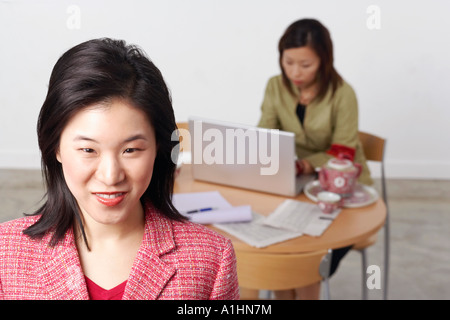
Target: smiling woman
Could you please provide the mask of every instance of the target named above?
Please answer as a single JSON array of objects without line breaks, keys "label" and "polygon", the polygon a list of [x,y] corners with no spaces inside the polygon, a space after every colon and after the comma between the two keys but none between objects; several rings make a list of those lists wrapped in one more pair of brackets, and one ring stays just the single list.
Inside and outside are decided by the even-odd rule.
[{"label": "smiling woman", "polygon": [[87,216],[98,222],[105,224],[115,224],[116,228],[122,223],[129,223],[129,219],[134,215],[142,218],[142,206],[137,205],[142,195],[150,184],[156,155],[156,142],[153,128],[143,111],[132,106],[126,100],[114,99],[107,103],[94,104],[76,113],[69,121],[62,132],[57,157],[62,166],[65,179],[68,187],[76,199],[84,220],[86,228],[92,229],[94,227],[88,224]]},{"label": "smiling woman", "polygon": [[229,240],[203,226],[189,222],[173,207],[172,198],[176,162],[172,161],[172,154],[179,141],[172,141],[172,133],[177,129],[170,96],[160,71],[137,46],[128,46],[122,41],[107,39],[98,39],[85,42],[70,49],[58,60],[51,75],[47,97],[41,109],[38,121],[38,139],[42,157],[42,167],[47,190],[47,199],[43,206],[31,215],[0,225],[0,299],[239,299],[234,250]]}]

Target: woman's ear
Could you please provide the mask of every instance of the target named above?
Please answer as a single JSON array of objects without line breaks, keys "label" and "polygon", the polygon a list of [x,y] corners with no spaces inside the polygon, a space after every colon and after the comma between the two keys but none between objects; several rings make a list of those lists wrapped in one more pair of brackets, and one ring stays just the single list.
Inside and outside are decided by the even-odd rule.
[{"label": "woman's ear", "polygon": [[58,150],[56,152],[56,158],[58,162],[62,163],[60,153],[59,147]]}]

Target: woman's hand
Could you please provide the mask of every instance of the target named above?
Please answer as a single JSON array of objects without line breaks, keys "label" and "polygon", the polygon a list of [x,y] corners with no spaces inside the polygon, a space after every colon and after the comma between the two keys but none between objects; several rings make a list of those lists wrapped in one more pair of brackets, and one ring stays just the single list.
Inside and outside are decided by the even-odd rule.
[{"label": "woman's hand", "polygon": [[311,174],[315,171],[312,165],[307,161],[303,159],[299,159],[301,160],[296,160],[296,175],[298,176],[302,174]]}]

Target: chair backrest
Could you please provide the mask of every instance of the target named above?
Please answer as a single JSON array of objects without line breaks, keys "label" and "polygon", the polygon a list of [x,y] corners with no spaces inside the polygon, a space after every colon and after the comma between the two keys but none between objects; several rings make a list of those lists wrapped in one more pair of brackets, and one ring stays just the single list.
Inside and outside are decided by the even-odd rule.
[{"label": "chair backrest", "polygon": [[190,142],[189,127],[188,122],[177,122],[177,126],[179,130],[180,140],[180,147],[181,147],[180,151],[190,151]]},{"label": "chair backrest", "polygon": [[381,180],[381,188],[383,199],[387,208],[388,205],[387,202],[387,195],[385,174],[384,165],[384,156],[386,144],[386,139],[370,134],[365,132],[359,131],[359,138],[361,142],[365,156],[368,161],[375,161],[380,162]]},{"label": "chair backrest", "polygon": [[365,132],[359,131],[359,138],[362,144],[363,149],[366,159],[370,161],[374,161],[383,162],[384,159],[385,139],[379,137]]},{"label": "chair backrest", "polygon": [[269,290],[284,290],[297,288],[319,282],[324,279],[319,270],[321,264],[328,252],[327,250],[319,250],[321,251],[293,254],[275,254],[248,252],[236,251],[237,265],[237,270],[239,286],[246,289]]}]

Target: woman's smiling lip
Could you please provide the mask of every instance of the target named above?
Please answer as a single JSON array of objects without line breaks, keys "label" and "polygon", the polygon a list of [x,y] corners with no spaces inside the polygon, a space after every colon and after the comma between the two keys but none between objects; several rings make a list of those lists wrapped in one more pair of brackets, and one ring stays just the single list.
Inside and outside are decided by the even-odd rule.
[{"label": "woman's smiling lip", "polygon": [[98,201],[102,204],[109,207],[115,206],[122,202],[125,197],[127,193],[125,192],[96,192],[92,194],[94,194],[97,200]]}]

